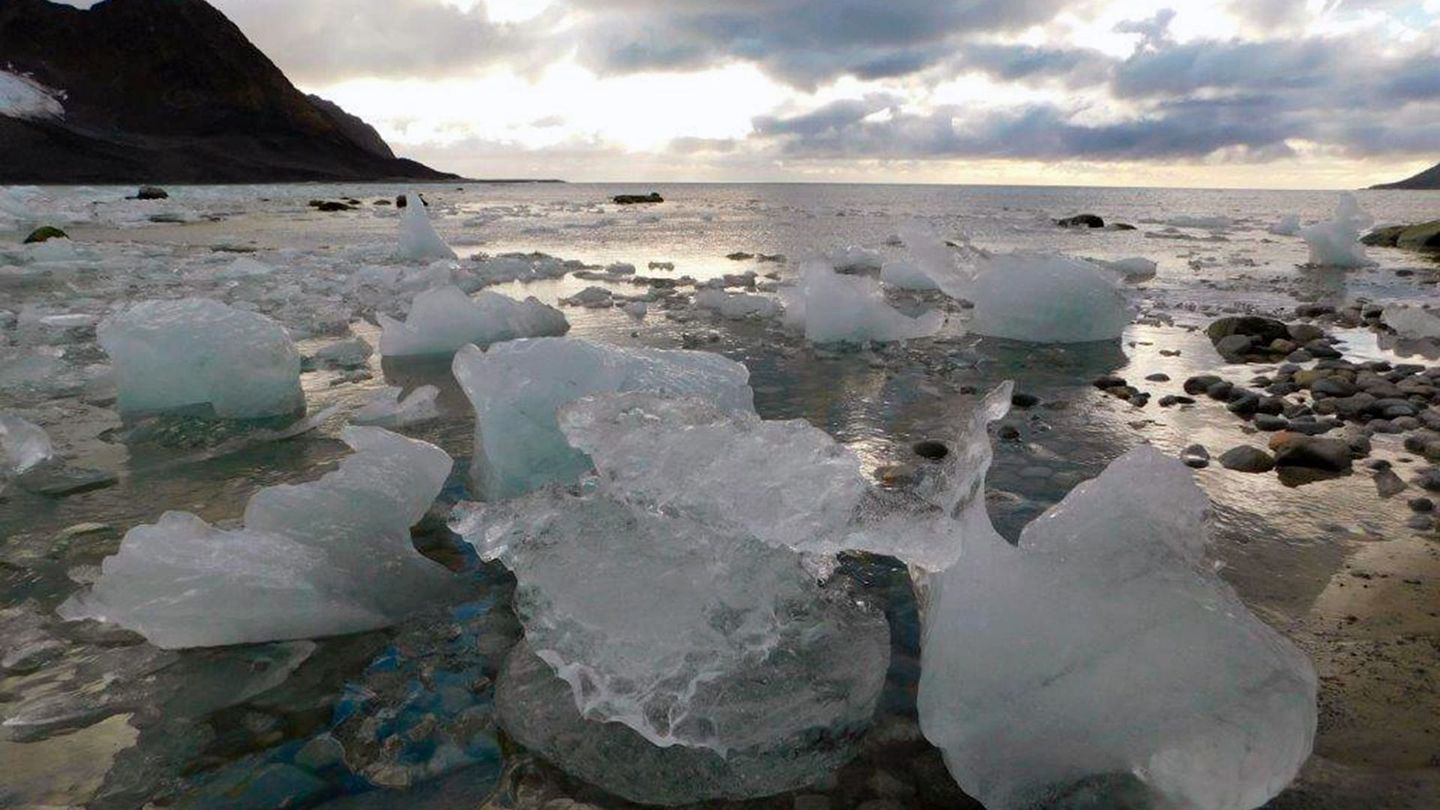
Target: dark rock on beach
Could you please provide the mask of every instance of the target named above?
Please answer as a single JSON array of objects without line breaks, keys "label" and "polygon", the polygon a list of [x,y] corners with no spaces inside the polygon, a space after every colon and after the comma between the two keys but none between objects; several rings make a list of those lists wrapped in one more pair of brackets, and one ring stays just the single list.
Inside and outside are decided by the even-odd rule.
[{"label": "dark rock on beach", "polygon": [[665,199],[657,192],[651,192],[650,194],[644,195],[631,195],[627,194],[617,195],[613,197],[613,202],[622,205],[663,203]]},{"label": "dark rock on beach", "polygon": [[1055,224],[1060,227],[1067,228],[1105,228],[1105,222],[1102,217],[1092,214],[1079,214],[1073,216],[1055,220]]},{"label": "dark rock on beach", "polygon": [[56,227],[50,226],[43,226],[34,230],[23,240],[25,244],[29,244],[42,243],[51,239],[58,238],[68,238],[68,235],[62,230]]}]

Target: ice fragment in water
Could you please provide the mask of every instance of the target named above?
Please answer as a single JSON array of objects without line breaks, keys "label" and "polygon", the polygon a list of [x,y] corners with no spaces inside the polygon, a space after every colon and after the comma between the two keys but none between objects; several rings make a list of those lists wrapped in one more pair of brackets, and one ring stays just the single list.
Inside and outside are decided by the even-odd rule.
[{"label": "ice fragment in water", "polygon": [[412,193],[405,196],[407,204],[401,212],[398,258],[414,261],[427,261],[439,259],[457,259],[456,254],[437,234],[428,216],[427,206],[422,204],[418,196]]},{"label": "ice fragment in water", "polygon": [[434,385],[422,385],[401,401],[402,387],[385,387],[369,402],[353,414],[353,420],[356,424],[371,425],[388,428],[396,428],[417,424],[437,418],[440,413],[435,403],[440,390]]},{"label": "ice fragment in water", "polygon": [[1385,324],[1395,331],[1400,337],[1417,340],[1432,339],[1440,340],[1440,312],[1413,303],[1394,303],[1385,307],[1382,318]]},{"label": "ice fragment in water", "polygon": [[44,429],[15,414],[0,414],[0,474],[19,475],[53,458],[54,451],[50,440]]},{"label": "ice fragment in water", "polygon": [[408,529],[423,516],[441,490],[453,463],[440,448],[374,427],[348,427],[341,436],[356,452],[342,461],[338,469],[311,483],[271,486],[256,492],[245,509],[243,529],[222,530],[187,512],[166,512],[157,523],[130,529],[116,554],[103,561],[101,576],[91,590],[74,596],[59,609],[65,619],[94,619],[115,623],[140,633],[157,646],[171,648],[214,646],[337,635],[388,626],[412,613],[440,603],[457,584],[450,572],[416,552]]},{"label": "ice fragment in water", "polygon": [[221,418],[258,418],[293,414],[304,409],[304,398],[300,385],[300,356],[283,327],[263,315],[234,308],[210,299],[191,298],[169,301],[145,301],[102,322],[97,330],[99,342],[112,359],[118,390],[118,408],[123,416],[130,416],[207,405]]},{"label": "ice fragment in water", "polygon": [[1261,806],[1289,783],[1311,751],[1316,724],[1316,677],[1309,660],[1283,637],[1254,617],[1204,557],[1209,503],[1181,463],[1145,446],[1118,459],[1098,478],[1085,483],[1023,530],[1018,547],[1011,546],[980,519],[972,524],[962,562],[928,581],[918,705],[923,733],[944,752],[946,764],[962,788],[994,810],[1048,806],[1084,782],[1101,791],[1108,784],[1147,791],[1160,806],[1236,810]]},{"label": "ice fragment in water", "polygon": [[1300,229],[1299,234],[1309,247],[1309,265],[1343,268],[1356,268],[1374,265],[1359,240],[1362,233],[1374,224],[1373,218],[1361,208],[1354,195],[1347,192],[1340,195],[1334,219],[1317,223]]},{"label": "ice fragment in water", "polygon": [[1057,254],[1019,252],[982,258],[969,297],[975,308],[968,330],[979,335],[1038,343],[1075,343],[1118,339],[1131,320],[1131,309],[1115,273],[1085,261]]},{"label": "ice fragment in water", "polygon": [[810,260],[802,263],[800,284],[784,291],[785,321],[793,328],[803,329],[806,339],[813,343],[851,342],[856,343],[899,341],[935,335],[945,323],[944,312],[934,311],[912,318],[887,305],[878,280],[869,277],[839,274],[826,261]]},{"label": "ice fragment in water", "polygon": [[711,288],[698,291],[694,297],[694,302],[697,307],[716,311],[723,317],[737,320],[749,317],[769,318],[778,315],[781,309],[779,302],[772,297],[745,293],[730,294],[720,289]]},{"label": "ice fragment in water", "polygon": [[1266,230],[1272,235],[1289,236],[1295,236],[1299,235],[1301,228],[1299,215],[1291,213],[1283,216]]},{"label": "ice fragment in water", "polygon": [[516,338],[563,335],[569,330],[569,323],[561,312],[531,297],[522,302],[494,292],[480,292],[473,299],[456,286],[448,284],[421,292],[415,297],[406,321],[401,322],[380,313],[378,320],[383,329],[380,345],[380,353],[386,357],[451,354],[466,344],[487,345]]},{"label": "ice fragment in water", "polygon": [[1098,262],[1099,266],[1114,273],[1125,283],[1140,283],[1154,278],[1157,272],[1158,266],[1157,262],[1141,257],[1131,257],[1124,259]]},{"label": "ice fragment in water", "polygon": [[569,445],[556,423],[558,408],[588,394],[635,391],[704,397],[725,411],[753,411],[753,396],[744,366],[714,354],[690,351],[623,348],[569,338],[540,338],[495,344],[487,352],[471,345],[459,350],[453,362],[453,372],[476,411],[476,435],[472,477],[479,492],[487,499],[511,497],[550,482],[572,482],[591,467],[585,455]]}]

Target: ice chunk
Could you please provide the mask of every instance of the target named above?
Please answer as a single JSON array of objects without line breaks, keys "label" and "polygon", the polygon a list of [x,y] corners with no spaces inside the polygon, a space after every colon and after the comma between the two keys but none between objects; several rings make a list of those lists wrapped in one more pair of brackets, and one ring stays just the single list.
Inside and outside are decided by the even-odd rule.
[{"label": "ice chunk", "polygon": [[924,616],[919,711],[923,732],[942,750],[950,772],[965,791],[995,810],[1051,806],[1082,785],[1102,794],[1096,806],[1110,806],[1114,791],[1148,792],[1157,806],[1233,810],[1259,807],[1288,784],[1310,753],[1316,725],[1316,676],[1307,658],[1274,630],[1257,620],[1205,559],[1209,504],[1182,463],[1144,446],[1118,459],[1098,478],[1081,485],[1023,531],[1018,547],[1008,544],[983,521],[972,524],[963,561],[931,580]]},{"label": "ice chunk", "polygon": [[737,320],[749,317],[770,318],[780,314],[781,308],[777,300],[768,296],[743,293],[730,294],[720,289],[709,288],[697,292],[694,297],[694,302],[697,307],[716,311],[724,318]]},{"label": "ice chunk", "polygon": [[401,213],[398,258],[414,261],[427,261],[439,259],[457,259],[456,254],[445,243],[436,232],[428,217],[427,206],[423,205],[417,195],[410,193],[405,196],[407,203]]},{"label": "ice chunk", "polygon": [[263,315],[233,308],[213,299],[190,298],[170,301],[146,301],[103,321],[97,329],[100,344],[111,357],[118,388],[118,408],[125,417],[209,404],[221,418],[254,418],[287,415],[303,410],[305,404],[299,381],[301,358],[283,327]]},{"label": "ice chunk", "polygon": [[1287,236],[1295,236],[1299,235],[1301,228],[1299,215],[1293,213],[1282,216],[1281,219],[1267,229],[1267,232],[1274,235]]},{"label": "ice chunk", "polygon": [[810,260],[802,263],[800,285],[783,291],[786,324],[803,330],[807,340],[815,343],[851,342],[856,343],[900,341],[934,335],[944,326],[944,312],[934,310],[913,319],[890,307],[886,302],[878,281],[870,277],[838,274],[824,261]]},{"label": "ice chunk", "polygon": [[1374,219],[1362,209],[1353,194],[1346,192],[1340,195],[1334,219],[1317,223],[1300,229],[1299,234],[1309,247],[1309,265],[1344,268],[1355,268],[1372,266],[1376,263],[1369,258],[1363,246],[1359,241],[1361,234],[1374,224]]},{"label": "ice chunk", "polygon": [[434,385],[421,385],[401,401],[402,387],[386,387],[364,406],[354,413],[352,420],[357,424],[396,428],[420,423],[437,418],[440,413],[435,403],[440,390]]},{"label": "ice chunk", "polygon": [[253,495],[244,513],[244,528],[224,531],[187,512],[166,512],[157,523],[129,530],[117,554],[104,560],[101,576],[92,589],[72,597],[59,610],[64,619],[98,619],[137,631],[161,648],[213,646],[337,635],[385,627],[412,613],[438,603],[456,586],[451,574],[415,551],[408,529],[422,517],[441,490],[453,464],[447,453],[434,446],[372,427],[348,427],[341,436],[356,452],[342,461],[338,469],[310,483],[267,487]]},{"label": "ice chunk", "polygon": [[1121,280],[1127,283],[1140,283],[1154,278],[1158,269],[1158,263],[1152,260],[1141,257],[1133,257],[1118,260],[1098,262],[1100,266],[1117,274]]},{"label": "ice chunk", "polygon": [[881,281],[895,288],[924,291],[942,289],[953,297],[965,297],[960,287],[969,281],[969,274],[960,265],[960,254],[931,230],[918,223],[907,223],[900,228],[897,237],[905,247],[905,255],[885,262],[881,269]]},{"label": "ice chunk", "polygon": [[565,441],[555,418],[560,407],[588,394],[635,391],[704,397],[726,412],[754,410],[746,367],[717,355],[690,351],[623,348],[567,338],[541,338],[496,344],[486,352],[472,346],[462,348],[453,361],[453,372],[476,411],[476,438],[472,475],[479,492],[487,499],[511,497],[546,483],[573,481],[590,468],[589,460]]},{"label": "ice chunk", "polygon": [[624,493],[626,500],[657,510],[681,509],[708,524],[804,554],[811,569],[824,575],[834,568],[834,555],[850,549],[894,556],[923,570],[944,570],[961,557],[960,526],[954,522],[983,493],[963,471],[988,463],[989,442],[984,426],[1007,406],[1012,388],[1003,385],[977,412],[977,422],[956,446],[960,448],[919,496],[877,491],[864,474],[858,457],[823,431],[802,420],[764,421],[751,412],[726,412],[698,399],[664,397],[646,393],[609,394],[585,398],[561,409],[559,424],[570,444],[590,456],[605,487]]},{"label": "ice chunk", "polygon": [[213,277],[218,280],[247,280],[267,277],[275,273],[275,268],[249,257],[242,256],[237,258],[226,267],[216,272]]},{"label": "ice chunk", "polygon": [[858,246],[847,246],[832,251],[825,256],[826,261],[839,272],[847,274],[865,274],[879,272],[883,266],[883,258],[878,251]]},{"label": "ice chunk", "polygon": [[1074,343],[1118,339],[1131,319],[1131,309],[1114,273],[1082,260],[1058,254],[1017,252],[992,256],[981,261],[978,273],[969,293],[974,305],[974,314],[969,326],[971,332],[986,336],[1039,343]]},{"label": "ice chunk", "polygon": [[472,298],[454,285],[445,285],[417,294],[404,324],[382,314],[377,316],[383,331],[380,344],[381,354],[387,357],[450,354],[466,344],[486,345],[518,338],[563,335],[569,330],[569,323],[561,312],[531,297],[521,302],[495,292],[482,292]]},{"label": "ice chunk", "polygon": [[1419,340],[1429,339],[1440,340],[1440,312],[1413,303],[1396,303],[1386,306],[1381,320],[1403,338]]},{"label": "ice chunk", "polygon": [[53,447],[45,429],[15,414],[0,413],[0,474],[19,475],[51,459],[54,455]]}]

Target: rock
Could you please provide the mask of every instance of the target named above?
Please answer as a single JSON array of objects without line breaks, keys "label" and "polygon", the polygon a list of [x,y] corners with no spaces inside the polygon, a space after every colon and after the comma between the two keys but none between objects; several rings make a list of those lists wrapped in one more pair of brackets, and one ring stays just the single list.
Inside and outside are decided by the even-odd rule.
[{"label": "rock", "polygon": [[1124,378],[1112,375],[1107,375],[1098,378],[1093,382],[1093,386],[1102,390],[1113,388],[1125,387],[1128,384]]},{"label": "rock", "polygon": [[168,192],[159,187],[146,185],[140,187],[135,195],[129,199],[140,200],[161,200],[168,199]]},{"label": "rock", "polygon": [[34,230],[23,240],[25,244],[31,244],[42,243],[54,238],[67,239],[69,238],[65,232],[59,228],[51,226],[43,226]]},{"label": "rock", "polygon": [[1225,359],[1232,362],[1243,362],[1245,354],[1255,347],[1255,339],[1246,335],[1229,335],[1215,342],[1214,346],[1217,352]]},{"label": "rock", "polygon": [[1186,394],[1195,395],[1206,393],[1210,387],[1223,382],[1221,377],[1213,375],[1201,375],[1192,377],[1186,380],[1183,385],[1183,389]]},{"label": "rock", "polygon": [[1310,342],[1304,345],[1303,350],[1313,357],[1321,359],[1337,359],[1343,357],[1342,353],[1329,344],[1328,342],[1322,339]]},{"label": "rock", "polygon": [[1190,405],[1195,403],[1194,399],[1188,396],[1170,395],[1166,395],[1159,400],[1159,404],[1163,409],[1177,405]]},{"label": "rock", "polygon": [[1103,218],[1093,214],[1080,214],[1074,216],[1058,219],[1054,223],[1060,227],[1069,228],[1102,228],[1106,226]]},{"label": "rock", "polygon": [[1258,412],[1261,402],[1260,398],[1251,392],[1241,391],[1236,394],[1227,405],[1227,410],[1239,416],[1251,416]]},{"label": "rock", "polygon": [[1114,230],[1119,231],[1133,231],[1138,230],[1136,226],[1126,223],[1113,223],[1109,226]]},{"label": "rock", "polygon": [[949,449],[947,445],[940,441],[928,440],[922,440],[912,445],[912,450],[916,455],[928,460],[937,461],[946,458],[949,454]]},{"label": "rock", "polygon": [[1245,473],[1267,473],[1275,467],[1275,459],[1266,451],[1247,445],[1240,445],[1229,450],[1220,456],[1219,461],[1224,468]]},{"label": "rock", "polygon": [[1296,307],[1296,316],[1304,318],[1315,318],[1333,314],[1337,311],[1334,306],[1322,304],[1302,304]]},{"label": "rock", "polygon": [[614,203],[622,205],[663,203],[664,200],[658,192],[652,192],[647,195],[631,195],[627,194],[617,195],[612,198]]},{"label": "rock", "polygon": [[1270,414],[1260,413],[1255,415],[1253,422],[1254,426],[1259,430],[1267,432],[1273,432],[1287,429],[1290,423],[1285,417]]},{"label": "rock", "polygon": [[1358,393],[1358,387],[1343,378],[1333,377],[1324,377],[1316,380],[1309,386],[1313,395],[1320,396],[1335,397],[1339,398],[1350,397]]},{"label": "rock", "polygon": [[1207,449],[1203,446],[1198,444],[1192,444],[1184,449],[1180,454],[1180,458],[1183,463],[1192,468],[1199,469],[1207,467],[1210,461],[1210,456]]},{"label": "rock", "polygon": [[322,212],[336,212],[354,210],[354,206],[348,204],[343,202],[331,201],[322,201],[316,200],[309,203],[310,207],[314,208]]},{"label": "rock", "polygon": [[1000,439],[1010,441],[1016,440],[1020,438],[1020,431],[1012,425],[1003,425],[997,430],[997,435]]},{"label": "rock", "polygon": [[1406,227],[1397,236],[1395,246],[1402,249],[1411,250],[1429,250],[1440,249],[1440,220]]},{"label": "rock", "polygon": [[1403,492],[1408,486],[1393,470],[1385,469],[1377,472],[1373,478],[1380,498],[1388,499]]},{"label": "rock", "polygon": [[1408,507],[1413,511],[1419,513],[1432,513],[1435,509],[1435,504],[1433,500],[1427,497],[1421,497],[1411,498],[1407,503]]},{"label": "rock", "polygon": [[1210,324],[1205,332],[1214,344],[1225,338],[1234,335],[1243,335],[1253,338],[1256,343],[1267,346],[1276,339],[1289,339],[1289,329],[1284,323],[1274,319],[1255,316],[1239,316],[1222,318]]},{"label": "rock", "polygon": [[[403,193],[396,196],[394,205],[399,208],[407,208],[407,195]],[[429,207],[428,201],[422,193],[417,194],[417,195],[425,207]]]},{"label": "rock", "polygon": [[30,469],[19,477],[17,483],[23,489],[35,494],[56,498],[64,497],[107,487],[116,483],[118,479],[114,474],[104,471],[85,468],[71,467],[53,460]]},{"label": "rock", "polygon": [[1311,324],[1298,323],[1287,326],[1290,340],[1297,344],[1307,344],[1313,341],[1326,338],[1324,330]]},{"label": "rock", "polygon": [[1234,385],[1227,381],[1222,380],[1215,383],[1206,389],[1205,393],[1209,398],[1220,401],[1228,401],[1231,395],[1234,391]]},{"label": "rock", "polygon": [[1031,394],[1018,392],[1012,395],[1012,403],[1015,407],[1027,409],[1038,405],[1040,401],[1039,397]]},{"label": "rock", "polygon": [[1407,226],[1402,225],[1379,227],[1361,238],[1361,243],[1368,246],[1396,247],[1400,234],[1406,230]]},{"label": "rock", "polygon": [[1151,374],[1144,379],[1153,382],[1167,382],[1171,380],[1170,376],[1162,372]]},{"label": "rock", "polygon": [[1276,451],[1275,462],[1277,467],[1300,467],[1336,473],[1350,471],[1352,464],[1351,446],[1343,440],[1299,435],[1287,432],[1277,434],[1271,443],[1271,448]]}]

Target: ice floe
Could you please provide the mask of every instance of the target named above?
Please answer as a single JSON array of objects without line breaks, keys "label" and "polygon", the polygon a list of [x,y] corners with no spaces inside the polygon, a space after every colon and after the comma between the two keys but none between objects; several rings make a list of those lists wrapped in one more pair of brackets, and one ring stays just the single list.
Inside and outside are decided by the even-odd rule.
[{"label": "ice floe", "polygon": [[807,340],[814,343],[849,343],[890,342],[933,336],[945,325],[945,313],[932,311],[913,318],[893,308],[886,302],[879,281],[870,277],[837,273],[828,261],[809,260],[802,263],[800,282],[795,286],[782,290],[786,325],[803,331]]},{"label": "ice floe", "polygon": [[1359,202],[1353,194],[1347,192],[1340,195],[1334,219],[1317,223],[1300,229],[1299,235],[1309,246],[1309,265],[1344,268],[1356,268],[1372,266],[1376,263],[1368,257],[1364,247],[1359,241],[1362,233],[1374,224],[1374,219],[1360,207]]},{"label": "ice floe", "polygon": [[341,436],[355,452],[341,461],[338,469],[310,483],[267,487],[254,494],[245,510],[243,528],[221,529],[188,512],[167,512],[154,524],[139,526],[127,532],[117,553],[103,561],[101,575],[92,588],[71,598],[59,610],[66,620],[95,619],[131,628],[162,648],[202,647],[337,635],[384,627],[412,613],[440,604],[456,585],[450,572],[416,552],[408,529],[425,515],[453,467],[450,457],[437,447],[372,427],[348,427]]},{"label": "ice floe", "polygon": [[979,335],[1038,343],[1076,343],[1118,339],[1131,321],[1132,311],[1116,273],[1086,261],[1058,254],[1019,252],[991,256],[982,260],[968,293],[975,309],[968,330]]},{"label": "ice floe", "polygon": [[413,261],[422,261],[457,258],[456,254],[441,238],[435,230],[429,218],[427,205],[422,204],[418,195],[412,193],[406,195],[407,204],[401,214],[399,244],[397,256],[402,259]]},{"label": "ice floe", "polygon": [[386,357],[451,354],[466,344],[486,345],[523,337],[558,336],[569,331],[569,323],[561,312],[532,297],[519,301],[495,292],[482,291],[473,298],[454,285],[446,284],[420,293],[414,298],[407,319],[403,323],[380,313],[377,317],[383,330],[379,352]]}]

